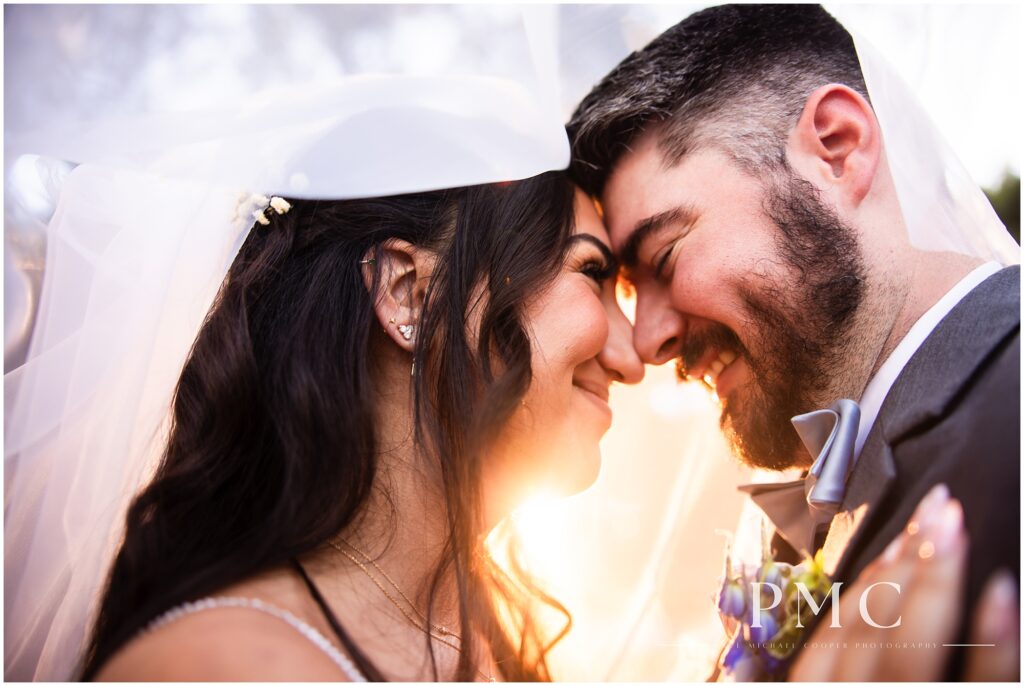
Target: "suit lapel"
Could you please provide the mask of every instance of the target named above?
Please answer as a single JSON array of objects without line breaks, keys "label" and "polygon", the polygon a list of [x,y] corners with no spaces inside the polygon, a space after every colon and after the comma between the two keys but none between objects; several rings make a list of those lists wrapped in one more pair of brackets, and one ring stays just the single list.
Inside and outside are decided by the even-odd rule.
[{"label": "suit lapel", "polygon": [[884,441],[876,423],[867,441],[848,483],[842,507],[833,520],[824,543],[822,551],[825,572],[834,577],[845,552],[851,547],[857,534],[877,510],[881,501],[889,491],[896,476],[895,464],[890,445]]},{"label": "suit lapel", "polygon": [[847,555],[856,546],[858,536],[878,510],[881,502],[892,486],[897,474],[893,448],[905,437],[924,424],[938,420],[951,410],[960,392],[970,381],[996,348],[1020,327],[1020,298],[1019,265],[1002,270],[991,276],[965,296],[937,326],[907,363],[885,398],[857,463],[853,469],[841,509],[833,521],[823,548],[826,573],[834,576]]},{"label": "suit lapel", "polygon": [[887,443],[894,444],[923,424],[933,422],[949,413],[960,392],[971,380],[997,347],[1020,328],[1020,300],[1019,265],[1001,270],[968,293],[940,323],[907,364],[883,403],[879,416]]}]

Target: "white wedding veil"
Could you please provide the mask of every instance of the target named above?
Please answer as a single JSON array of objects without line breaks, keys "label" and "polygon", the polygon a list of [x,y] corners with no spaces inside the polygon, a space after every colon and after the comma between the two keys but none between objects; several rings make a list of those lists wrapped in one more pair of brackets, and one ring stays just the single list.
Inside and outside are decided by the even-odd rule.
[{"label": "white wedding veil", "polygon": [[[1020,263],[1020,247],[1007,230],[976,182],[971,177],[945,138],[937,129],[932,118],[904,79],[878,50],[871,36],[875,23],[869,21],[864,9],[849,5],[837,5],[829,9],[853,35],[872,105],[882,130],[886,155],[911,243],[922,249],[947,251],[971,255],[1006,265]],[[929,22],[927,8],[918,8],[924,11],[917,26],[937,33],[936,22]]]},{"label": "white wedding veil", "polygon": [[[317,198],[354,198],[523,178],[568,165],[568,145],[562,125],[578,99],[616,62],[700,6],[363,7],[218,9],[177,7],[122,10],[165,20],[171,33],[194,21],[230,22],[237,16],[276,20],[267,31],[225,41],[225,59],[266,59],[268,85],[212,94],[180,81],[165,85],[183,96],[172,106],[133,102],[130,114],[100,99],[36,127],[31,111],[47,103],[37,98],[18,118],[18,76],[8,77],[5,164],[8,179],[5,278],[5,677],[16,681],[73,679],[106,568],[119,540],[125,507],[150,472],[162,448],[170,397],[190,346],[252,220],[237,210],[249,193]],[[574,614],[575,629],[553,655],[555,675],[566,679],[697,679],[721,632],[710,600],[724,542],[713,529],[733,527],[742,502],[732,487],[747,479],[729,462],[711,403],[697,388],[675,385],[668,370],[650,370],[643,386],[612,390],[616,422],[604,443],[605,465],[596,487],[574,499],[538,505],[520,517],[535,570]],[[855,6],[835,12],[854,34],[912,242],[923,249],[954,250],[1009,264],[1019,262],[1019,249],[908,87],[870,46],[873,31]],[[367,30],[344,35],[372,57],[291,84],[284,66],[328,40],[292,41],[287,30],[329,12],[365,22]],[[123,31],[117,9],[20,8],[5,17],[24,42],[49,34],[67,55],[88,55],[102,36],[89,34],[100,19]],[[156,83],[174,69],[156,59],[143,65]],[[192,47],[184,46],[178,58],[188,65]],[[45,239],[33,253],[28,235]],[[32,22],[54,22],[48,33]]]},{"label": "white wedding veil", "polygon": [[[357,73],[299,86],[280,87],[198,112],[145,112],[134,117],[115,116],[7,134],[5,156],[18,175],[53,176],[57,207],[45,231],[45,261],[41,294],[24,362],[5,374],[5,676],[10,679],[65,680],[74,676],[105,571],[119,540],[125,508],[154,466],[163,445],[171,395],[186,356],[230,264],[253,222],[250,194],[319,198],[370,197],[524,178],[568,166],[568,144],[553,95],[554,57],[551,7],[478,12],[477,22],[448,22],[455,30],[500,33],[505,59],[500,69],[478,71],[456,62],[426,70],[416,61],[385,74]],[[396,36],[376,47],[387,51],[432,50],[432,41],[411,49]]]}]

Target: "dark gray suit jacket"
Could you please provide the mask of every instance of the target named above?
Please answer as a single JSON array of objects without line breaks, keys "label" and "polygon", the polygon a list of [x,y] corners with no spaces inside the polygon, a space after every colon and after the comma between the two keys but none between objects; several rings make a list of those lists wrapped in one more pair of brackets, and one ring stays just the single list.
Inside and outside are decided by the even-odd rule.
[{"label": "dark gray suit jacket", "polygon": [[[903,528],[920,500],[934,484],[945,483],[963,506],[970,543],[968,576],[962,599],[968,609],[973,607],[992,572],[1006,567],[1020,580],[1020,268],[1016,265],[994,274],[964,297],[926,339],[901,372],[884,401],[850,479],[840,513],[833,522],[824,545],[826,568],[836,580],[851,582]],[[955,655],[946,678],[957,679],[962,655]]]}]

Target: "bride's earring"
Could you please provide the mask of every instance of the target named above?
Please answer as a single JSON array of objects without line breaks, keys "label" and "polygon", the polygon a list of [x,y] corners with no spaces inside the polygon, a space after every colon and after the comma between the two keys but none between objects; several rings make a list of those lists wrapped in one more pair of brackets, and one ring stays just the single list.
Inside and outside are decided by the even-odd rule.
[{"label": "bride's earring", "polygon": [[399,332],[406,341],[412,340],[414,329],[414,325],[410,324],[399,324],[397,327]]}]

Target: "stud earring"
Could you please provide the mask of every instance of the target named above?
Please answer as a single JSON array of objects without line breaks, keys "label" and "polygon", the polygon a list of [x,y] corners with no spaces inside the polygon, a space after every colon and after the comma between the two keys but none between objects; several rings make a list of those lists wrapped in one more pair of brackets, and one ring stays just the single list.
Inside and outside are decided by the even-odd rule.
[{"label": "stud earring", "polygon": [[399,324],[397,327],[399,331],[403,338],[407,341],[411,340],[414,330],[414,325],[408,324]]}]

